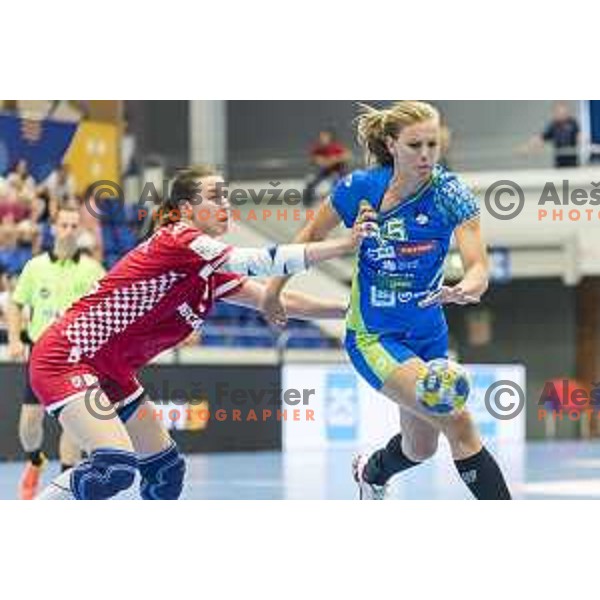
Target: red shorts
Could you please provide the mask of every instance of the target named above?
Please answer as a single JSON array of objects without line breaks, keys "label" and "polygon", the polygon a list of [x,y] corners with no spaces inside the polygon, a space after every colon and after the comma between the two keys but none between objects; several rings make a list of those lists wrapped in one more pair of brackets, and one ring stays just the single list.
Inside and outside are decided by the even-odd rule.
[{"label": "red shorts", "polygon": [[29,374],[32,387],[37,397],[48,412],[52,414],[83,393],[87,394],[92,403],[102,390],[112,403],[118,403],[122,407],[139,398],[143,393],[143,388],[134,372],[116,374],[116,370],[110,369],[110,377],[108,368],[101,368],[91,360],[83,358],[76,362],[70,362],[70,349],[63,339],[50,329],[34,346],[29,360]]}]

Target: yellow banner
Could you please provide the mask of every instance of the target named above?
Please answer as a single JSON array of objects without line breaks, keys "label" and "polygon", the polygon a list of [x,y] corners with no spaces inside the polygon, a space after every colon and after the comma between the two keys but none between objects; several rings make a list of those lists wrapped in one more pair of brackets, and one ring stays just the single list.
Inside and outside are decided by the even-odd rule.
[{"label": "yellow banner", "polygon": [[91,183],[101,180],[109,180],[120,184],[120,128],[116,125],[83,121],[80,124],[64,160],[70,167],[76,183],[78,193],[83,193]]}]

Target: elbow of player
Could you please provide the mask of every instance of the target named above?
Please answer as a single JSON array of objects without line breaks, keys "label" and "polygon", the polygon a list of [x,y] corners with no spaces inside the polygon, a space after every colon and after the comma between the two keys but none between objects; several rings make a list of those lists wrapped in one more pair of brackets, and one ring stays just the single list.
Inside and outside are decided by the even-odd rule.
[{"label": "elbow of player", "polygon": [[326,232],[321,231],[315,226],[313,222],[309,222],[300,232],[296,237],[293,242],[295,244],[303,244],[322,241],[326,238],[327,234]]}]

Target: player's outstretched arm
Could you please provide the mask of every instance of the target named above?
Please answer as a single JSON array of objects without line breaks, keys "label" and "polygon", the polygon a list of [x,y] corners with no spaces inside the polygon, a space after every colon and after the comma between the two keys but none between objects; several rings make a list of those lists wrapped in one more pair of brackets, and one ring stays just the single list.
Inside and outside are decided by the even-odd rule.
[{"label": "player's outstretched arm", "polygon": [[[340,319],[344,317],[347,307],[347,301],[321,298],[295,291],[284,291],[280,297],[287,314],[293,318],[306,319],[316,318],[323,319]],[[240,288],[228,296],[224,301],[259,310],[262,305],[267,286],[263,283],[255,280],[246,280]]]},{"label": "player's outstretched arm", "polygon": [[232,248],[223,264],[219,267],[219,271],[259,277],[270,276],[281,276],[290,275],[302,272],[314,265],[327,260],[340,257],[353,252],[362,239],[369,234],[365,224],[358,220],[350,234],[336,239],[302,244],[274,245],[263,248]]},{"label": "player's outstretched arm", "polygon": [[306,319],[314,318],[327,319],[343,319],[346,314],[348,302],[340,300],[326,299],[295,291],[290,290],[282,293],[283,306],[287,314],[293,318]]},{"label": "player's outstretched arm", "polygon": [[[314,219],[308,222],[306,226],[302,228],[294,239],[295,243],[305,243],[324,240],[327,236],[340,222],[340,217],[334,209],[329,199],[327,199],[321,205]],[[278,327],[282,327],[286,324],[287,316],[281,297],[283,290],[290,278],[290,275],[285,277],[274,277],[268,282],[266,291],[261,308],[262,312],[269,323]]]},{"label": "player's outstretched arm", "polygon": [[[307,224],[299,233],[294,241],[298,243],[304,243],[323,240],[334,229],[338,226],[341,220],[339,215],[332,205],[331,200],[327,199],[321,205],[314,219]],[[282,292],[290,277],[275,277],[268,282],[266,291],[261,308],[266,318],[270,323],[279,327],[284,327],[287,317],[285,307],[282,301]],[[374,220],[376,216],[371,209],[362,208],[355,222],[354,231],[359,231],[361,239],[367,235],[369,230],[365,228],[365,224]]]}]

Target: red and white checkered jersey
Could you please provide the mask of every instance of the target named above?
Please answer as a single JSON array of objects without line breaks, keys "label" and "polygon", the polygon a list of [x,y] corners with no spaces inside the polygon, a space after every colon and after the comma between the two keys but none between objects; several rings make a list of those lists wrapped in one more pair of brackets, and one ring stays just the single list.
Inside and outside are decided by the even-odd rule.
[{"label": "red and white checkered jersey", "polygon": [[214,301],[231,293],[242,284],[244,278],[234,274],[219,273],[215,270],[227,259],[232,247],[215,241],[198,230],[183,223],[174,223],[160,228],[151,238],[128,253],[96,286],[92,291],[77,302],[43,335],[53,337],[56,344],[65,351],[69,363],[85,362],[108,374],[126,373],[139,369],[157,355],[181,342],[194,330],[199,330]]}]

